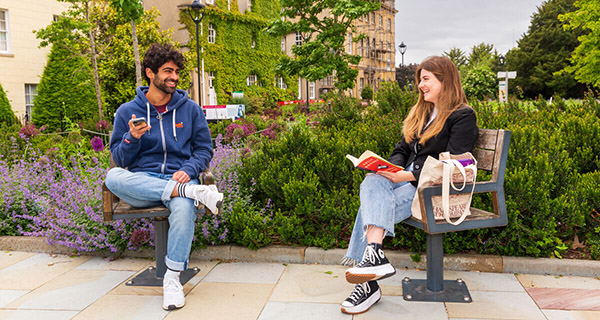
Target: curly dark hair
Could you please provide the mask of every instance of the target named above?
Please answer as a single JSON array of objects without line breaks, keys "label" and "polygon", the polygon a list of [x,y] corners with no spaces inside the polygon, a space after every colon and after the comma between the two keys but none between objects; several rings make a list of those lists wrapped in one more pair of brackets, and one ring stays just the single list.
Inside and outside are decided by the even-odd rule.
[{"label": "curly dark hair", "polygon": [[146,68],[150,68],[152,72],[156,74],[161,66],[170,61],[174,62],[180,69],[184,69],[185,59],[183,55],[170,44],[163,44],[153,43],[145,53],[143,62],[142,63],[142,73],[148,84],[150,81],[145,72]]}]

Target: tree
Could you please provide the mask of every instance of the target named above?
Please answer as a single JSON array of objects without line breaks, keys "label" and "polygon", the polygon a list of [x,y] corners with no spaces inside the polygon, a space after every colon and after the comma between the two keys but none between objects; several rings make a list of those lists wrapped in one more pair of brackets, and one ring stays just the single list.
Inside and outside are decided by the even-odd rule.
[{"label": "tree", "polygon": [[497,53],[494,48],[492,44],[487,44],[483,43],[473,46],[470,54],[468,58],[468,66],[472,68],[483,63],[489,66],[490,62]]},{"label": "tree", "polygon": [[142,86],[142,78],[140,56],[140,52],[138,43],[137,30],[137,24],[144,13],[143,4],[142,6],[141,0],[109,0],[112,7],[118,11],[125,18],[130,20],[132,36],[132,41],[134,56],[135,66],[136,82],[136,86]]},{"label": "tree", "polygon": [[15,120],[15,116],[5,92],[1,84],[0,85],[0,124],[5,124],[12,125]]},{"label": "tree", "polygon": [[487,98],[491,98],[495,96],[495,90],[497,81],[496,78],[496,74],[492,71],[490,67],[482,63],[481,63],[467,71],[462,83],[465,93],[468,98],[474,98],[479,100],[483,100]]},{"label": "tree", "polygon": [[[336,89],[343,90],[354,87],[358,71],[349,65],[358,65],[361,59],[360,55],[352,55],[347,53],[345,49],[346,37],[349,31],[357,32],[352,21],[365,14],[378,9],[382,6],[378,1],[364,0],[281,0],[280,3],[283,9],[282,15],[288,18],[284,21],[277,19],[270,23],[267,32],[272,35],[281,36],[297,32],[302,36],[302,45],[293,45],[292,50],[294,57],[283,56],[277,63],[277,70],[292,75],[299,75],[309,81],[315,81],[336,74]],[[361,40],[364,35],[352,38],[355,42]]]},{"label": "tree", "polygon": [[574,0],[549,0],[538,7],[538,11],[533,14],[528,31],[518,42],[518,47],[509,51],[507,55],[508,68],[513,71],[517,71],[517,78],[509,82],[520,87],[526,97],[533,98],[541,94],[547,98],[556,94],[566,97],[579,97],[583,95],[584,87],[578,83],[572,74],[566,72],[556,73],[569,65],[569,58],[579,43],[577,39],[583,32],[577,28],[566,30],[562,27],[566,24],[559,20],[558,16],[575,10]]},{"label": "tree", "polygon": [[66,117],[75,122],[90,120],[95,111],[95,95],[91,85],[93,81],[88,62],[83,56],[75,56],[68,50],[61,46],[52,46],[47,65],[44,69],[34,103],[34,107],[32,117],[34,122],[37,126],[48,125],[50,130],[65,130],[63,119]]},{"label": "tree", "polygon": [[564,30],[581,35],[577,39],[581,42],[574,50],[569,60],[574,64],[564,68],[564,71],[574,74],[575,78],[584,83],[590,84],[596,87],[600,87],[600,23],[600,3],[596,0],[579,0],[574,3],[577,10],[559,15],[560,21],[567,23],[563,25]]},{"label": "tree", "polygon": [[[111,21],[108,25],[105,33],[111,36],[111,45],[105,48],[99,60],[99,75],[102,80],[101,85],[105,107],[105,114],[109,120],[120,105],[133,99],[136,94],[136,74],[130,25],[124,18],[113,12],[105,16],[105,21]],[[145,12],[136,25],[139,36],[139,46],[142,53],[153,43],[170,43],[176,47],[180,46],[172,40],[172,31],[162,31],[156,19],[159,14],[156,8]],[[190,72],[181,72],[178,88],[187,89],[190,83]],[[189,58],[189,53],[184,53],[186,60],[185,70],[192,70],[194,59]]]},{"label": "tree", "polygon": [[414,86],[414,83],[415,75],[418,65],[419,64],[411,64],[402,66],[398,66],[396,69],[396,81],[397,81],[400,88],[404,88],[407,86]]},{"label": "tree", "polygon": [[69,9],[58,19],[45,28],[36,31],[36,37],[43,40],[39,43],[41,48],[49,45],[58,46],[68,49],[72,56],[77,55],[86,56],[91,65],[91,72],[93,76],[97,107],[100,119],[104,117],[102,96],[100,85],[100,79],[98,71],[98,57],[105,45],[97,42],[98,35],[103,29],[103,19],[109,7],[105,1],[101,0],[59,0],[59,1],[71,3]]},{"label": "tree", "polygon": [[448,52],[444,51],[442,55],[450,59],[459,69],[467,64],[467,57],[465,56],[465,52],[459,48],[455,47],[452,47]]}]

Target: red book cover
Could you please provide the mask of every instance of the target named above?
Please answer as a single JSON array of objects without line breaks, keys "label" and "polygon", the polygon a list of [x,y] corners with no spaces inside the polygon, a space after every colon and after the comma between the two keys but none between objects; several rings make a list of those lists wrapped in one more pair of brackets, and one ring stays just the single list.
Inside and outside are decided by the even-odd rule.
[{"label": "red book cover", "polygon": [[395,165],[384,159],[378,155],[368,150],[367,149],[359,158],[349,155],[345,155],[354,165],[356,167],[360,169],[375,172],[379,171],[398,172],[405,169],[403,167]]}]

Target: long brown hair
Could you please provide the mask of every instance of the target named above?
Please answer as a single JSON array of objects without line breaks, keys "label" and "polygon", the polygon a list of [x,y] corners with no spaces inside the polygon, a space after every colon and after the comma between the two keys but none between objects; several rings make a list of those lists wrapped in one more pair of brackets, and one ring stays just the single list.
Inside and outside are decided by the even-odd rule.
[{"label": "long brown hair", "polygon": [[[464,105],[466,106],[468,102],[462,87],[459,72],[457,68],[449,58],[440,56],[433,56],[424,60],[418,67],[415,74],[415,84],[416,82],[419,94],[417,103],[412,107],[404,121],[403,132],[405,140],[410,143],[416,138],[420,139],[421,145],[436,135],[442,130],[447,119],[455,110]],[[423,132],[431,114],[435,107],[433,103],[424,100],[424,96],[422,91],[418,86],[420,82],[421,70],[424,69],[432,73],[441,82],[442,88],[437,101],[437,113],[436,117],[429,127]]]}]

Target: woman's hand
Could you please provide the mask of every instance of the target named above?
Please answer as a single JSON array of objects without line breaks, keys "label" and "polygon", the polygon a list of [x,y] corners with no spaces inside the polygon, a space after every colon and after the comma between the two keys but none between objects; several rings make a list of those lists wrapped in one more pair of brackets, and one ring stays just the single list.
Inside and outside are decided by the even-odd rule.
[{"label": "woman's hand", "polygon": [[395,173],[383,171],[379,171],[375,173],[388,179],[394,183],[404,182],[405,181],[413,181],[416,179],[415,178],[412,172],[404,171],[400,171]]}]

